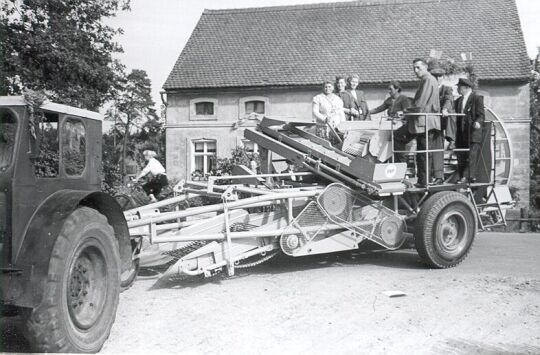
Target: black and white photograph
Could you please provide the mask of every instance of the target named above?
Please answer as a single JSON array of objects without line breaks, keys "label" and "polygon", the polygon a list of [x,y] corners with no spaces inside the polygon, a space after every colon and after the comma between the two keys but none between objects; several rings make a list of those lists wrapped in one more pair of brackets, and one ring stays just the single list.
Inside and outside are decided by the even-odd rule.
[{"label": "black and white photograph", "polygon": [[457,355],[540,354],[540,0],[0,0],[0,353],[177,354],[450,354]]}]

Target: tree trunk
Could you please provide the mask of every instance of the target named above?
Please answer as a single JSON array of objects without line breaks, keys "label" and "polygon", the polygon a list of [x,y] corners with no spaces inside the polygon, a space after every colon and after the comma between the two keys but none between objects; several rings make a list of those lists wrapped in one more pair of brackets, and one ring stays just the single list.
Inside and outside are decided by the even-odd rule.
[{"label": "tree trunk", "polygon": [[126,174],[126,167],[127,149],[127,145],[129,137],[129,130],[130,124],[131,118],[130,120],[129,114],[126,121],[126,122],[124,138],[123,139],[122,157],[121,166],[121,173],[123,178],[125,178]]}]

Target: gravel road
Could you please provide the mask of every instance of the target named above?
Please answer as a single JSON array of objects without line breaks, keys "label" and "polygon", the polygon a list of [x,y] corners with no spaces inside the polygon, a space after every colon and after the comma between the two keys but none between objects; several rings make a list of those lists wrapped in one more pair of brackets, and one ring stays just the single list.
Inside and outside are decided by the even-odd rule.
[{"label": "gravel road", "polygon": [[[422,265],[415,250],[409,249],[392,252],[374,252],[365,248],[353,252],[298,258],[277,257],[265,264],[240,272],[232,278],[219,277],[203,281],[197,280],[156,284],[156,278],[140,278],[132,288],[122,294],[116,320],[110,336],[100,353],[275,354],[356,354],[360,353],[419,354],[461,354],[540,353],[540,235],[480,233],[469,256],[459,267],[446,270],[429,270]],[[25,350],[12,342],[22,341],[8,326],[4,331],[4,345],[13,351]],[[383,291],[402,291],[406,296],[392,298],[384,295]]]}]

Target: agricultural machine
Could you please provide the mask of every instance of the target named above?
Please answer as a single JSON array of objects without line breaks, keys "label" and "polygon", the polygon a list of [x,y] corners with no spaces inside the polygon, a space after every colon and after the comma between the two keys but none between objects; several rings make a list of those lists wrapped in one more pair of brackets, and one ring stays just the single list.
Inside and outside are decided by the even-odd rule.
[{"label": "agricultural machine", "polygon": [[[394,250],[403,246],[406,239],[412,235],[417,252],[428,267],[445,268],[456,266],[467,257],[477,231],[505,225],[505,210],[513,205],[508,187],[510,152],[503,126],[492,115],[483,126],[484,136],[481,159],[476,163],[478,180],[473,183],[457,183],[452,152],[447,152],[446,180],[443,185],[413,186],[414,166],[393,162],[393,130],[403,123],[395,121],[351,121],[340,124],[339,131],[347,132],[340,148],[313,134],[315,123],[283,121],[265,117],[255,129],[245,129],[244,137],[257,144],[263,158],[260,175],[240,165],[231,176],[210,176],[206,182],[194,181],[182,182],[175,187],[176,197],[124,212],[132,238],[140,238],[145,246],[140,255],[140,267],[167,266],[161,277],[167,279],[200,275],[208,277],[225,270],[229,276],[238,268],[254,267],[280,253],[295,257],[357,249],[363,241],[368,240],[387,250]],[[215,204],[165,212],[159,212],[162,207],[175,205],[194,196],[205,196],[217,200]],[[278,172],[276,166],[285,161],[296,166],[295,171]],[[436,150],[413,152],[427,155]]]}]

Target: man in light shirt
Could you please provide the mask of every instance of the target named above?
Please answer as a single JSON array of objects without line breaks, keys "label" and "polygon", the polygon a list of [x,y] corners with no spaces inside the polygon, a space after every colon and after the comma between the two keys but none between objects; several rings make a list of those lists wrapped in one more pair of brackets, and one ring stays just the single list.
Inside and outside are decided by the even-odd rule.
[{"label": "man in light shirt", "polygon": [[148,162],[145,168],[141,172],[134,180],[135,183],[140,179],[145,176],[150,175],[150,179],[142,186],[143,189],[153,202],[157,202],[156,196],[161,192],[162,188],[168,185],[168,182],[165,169],[163,166],[155,157],[157,155],[155,151],[151,150],[144,150],[143,154],[145,158]]}]

